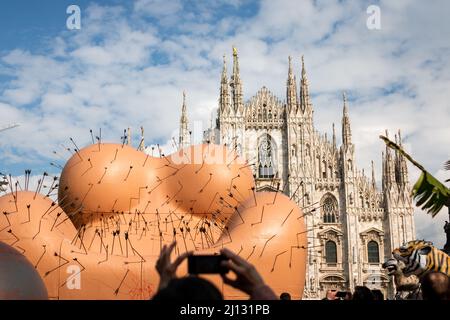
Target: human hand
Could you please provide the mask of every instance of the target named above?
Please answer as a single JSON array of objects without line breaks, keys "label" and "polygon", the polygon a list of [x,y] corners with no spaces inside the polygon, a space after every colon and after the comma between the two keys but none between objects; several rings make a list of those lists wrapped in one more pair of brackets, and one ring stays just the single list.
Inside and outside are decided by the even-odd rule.
[{"label": "human hand", "polygon": [[263,279],[254,266],[240,256],[225,248],[221,250],[221,254],[230,260],[222,261],[221,265],[232,271],[236,274],[236,279],[233,280],[228,278],[226,274],[221,274],[223,281],[227,284],[248,294],[253,299],[260,299],[277,300],[278,298],[272,290],[265,284]]},{"label": "human hand", "polygon": [[192,251],[186,252],[177,257],[173,263],[171,263],[170,258],[172,252],[175,247],[176,243],[175,241],[168,246],[166,244],[162,247],[160,255],[156,263],[156,269],[160,277],[160,280],[158,290],[165,288],[172,279],[176,278],[176,271],[179,266],[183,261],[187,257],[193,253]]}]

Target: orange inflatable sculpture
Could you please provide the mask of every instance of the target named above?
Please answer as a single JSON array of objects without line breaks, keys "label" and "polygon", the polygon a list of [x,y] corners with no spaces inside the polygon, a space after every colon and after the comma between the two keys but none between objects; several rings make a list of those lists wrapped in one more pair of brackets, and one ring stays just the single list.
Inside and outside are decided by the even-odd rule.
[{"label": "orange inflatable sculpture", "polygon": [[[226,246],[254,264],[265,280],[278,294],[287,291],[295,298],[301,298],[305,279],[307,243],[302,212],[296,204],[282,193],[255,192],[255,184],[250,166],[234,153],[223,146],[208,144],[192,146],[165,157],[152,157],[127,145],[98,143],[77,151],[67,162],[61,174],[58,189],[58,202],[36,191],[14,191],[0,198],[0,239],[18,250],[32,263],[44,282],[50,299],[148,299],[154,295],[159,279],[154,266],[163,245],[177,240],[176,254],[192,250],[198,253],[214,253]],[[207,277],[221,287],[226,298],[245,299],[246,295],[223,285],[220,276]],[[180,276],[186,274],[186,262],[179,270]]]}]

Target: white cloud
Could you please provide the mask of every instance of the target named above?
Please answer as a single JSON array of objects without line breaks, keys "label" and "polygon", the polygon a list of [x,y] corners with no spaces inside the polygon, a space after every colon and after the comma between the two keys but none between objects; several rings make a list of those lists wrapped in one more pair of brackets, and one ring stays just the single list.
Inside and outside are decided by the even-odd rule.
[{"label": "white cloud", "polygon": [[[366,28],[366,8],[362,3],[336,1],[261,1],[258,12],[248,18],[217,14],[223,6],[241,7],[246,1],[197,2],[191,10],[180,1],[137,0],[131,14],[122,6],[109,7],[92,4],[83,13],[83,28],[79,31],[61,33],[47,49],[49,53],[44,55],[19,49],[7,53],[1,57],[0,71],[14,78],[3,84],[0,94],[0,116],[2,122],[21,122],[19,128],[2,133],[1,161],[11,167],[15,163],[25,163],[29,166],[43,158],[49,161],[54,157],[53,150],[69,155],[59,144],[71,145],[67,138],[73,137],[80,146],[90,142],[89,128],[97,131],[101,126],[103,139],[118,141],[125,127],[132,126],[137,145],[139,126],[145,125],[147,143],[161,143],[165,149],[170,149],[172,136],[177,134],[182,90],[188,93],[188,111],[191,121],[198,120],[208,123],[212,111],[217,105],[222,54],[227,53],[229,68],[231,45],[238,46],[245,99],[250,98],[263,84],[284,100],[288,54],[293,56],[298,82],[300,70],[299,56],[304,53],[315,111],[316,127],[331,136],[331,123],[335,122],[339,134],[342,108],[341,91],[348,91],[351,121],[358,165],[369,173],[370,159],[375,160],[377,175],[381,172],[380,161],[383,144],[377,137],[387,128],[392,134],[401,128],[408,151],[432,172],[437,172],[444,161],[450,158],[450,149],[446,147],[450,141],[450,105],[449,101],[450,71],[449,53],[450,23],[446,17],[450,4],[444,1],[435,3],[403,1],[381,1],[381,30],[371,31]],[[441,223],[430,219],[424,214],[417,213],[418,236],[439,242]]]},{"label": "white cloud", "polygon": [[183,6],[182,2],[179,0],[170,1],[160,0],[139,0],[134,3],[134,10],[141,12],[139,13],[144,13],[148,14],[157,18],[165,17],[167,16],[176,14],[182,10]]}]

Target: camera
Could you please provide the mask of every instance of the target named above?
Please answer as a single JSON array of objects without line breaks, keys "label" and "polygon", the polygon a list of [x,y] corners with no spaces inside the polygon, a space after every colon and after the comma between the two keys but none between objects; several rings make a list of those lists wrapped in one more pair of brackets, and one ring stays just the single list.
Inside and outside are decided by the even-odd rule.
[{"label": "camera", "polygon": [[343,299],[347,296],[348,292],[344,291],[338,291],[336,294],[336,298],[339,298]]},{"label": "camera", "polygon": [[228,272],[228,268],[221,266],[221,262],[228,260],[225,256],[221,255],[192,255],[188,257],[188,274],[224,274]]}]

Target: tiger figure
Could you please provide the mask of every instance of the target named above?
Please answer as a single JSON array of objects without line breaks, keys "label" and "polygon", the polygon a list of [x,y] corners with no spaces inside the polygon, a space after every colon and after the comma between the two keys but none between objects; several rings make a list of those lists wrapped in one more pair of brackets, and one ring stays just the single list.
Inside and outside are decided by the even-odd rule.
[{"label": "tiger figure", "polygon": [[396,260],[403,262],[405,266],[402,271],[406,277],[413,274],[420,278],[428,272],[431,271],[438,271],[450,276],[450,271],[449,267],[450,263],[450,257],[444,252],[434,247],[432,242],[421,240],[414,240],[408,242],[402,246],[393,250],[392,254]]}]

